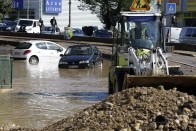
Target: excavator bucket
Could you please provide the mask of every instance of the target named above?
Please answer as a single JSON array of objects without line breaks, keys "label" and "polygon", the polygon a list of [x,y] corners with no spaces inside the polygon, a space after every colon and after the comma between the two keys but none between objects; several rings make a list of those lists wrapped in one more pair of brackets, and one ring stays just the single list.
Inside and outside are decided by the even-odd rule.
[{"label": "excavator bucket", "polygon": [[168,90],[170,89],[177,88],[177,91],[179,91],[187,93],[190,95],[196,95],[196,76],[181,75],[177,75],[159,76],[142,76],[128,75],[129,74],[125,75],[123,89],[125,89],[135,87],[155,87],[155,88],[161,85],[164,86],[164,89]]}]

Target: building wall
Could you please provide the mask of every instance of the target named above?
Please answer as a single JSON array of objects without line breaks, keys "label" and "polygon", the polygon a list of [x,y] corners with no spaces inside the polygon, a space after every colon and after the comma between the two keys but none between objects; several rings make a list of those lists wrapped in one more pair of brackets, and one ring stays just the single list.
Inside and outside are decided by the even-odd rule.
[{"label": "building wall", "polygon": [[[176,14],[173,15],[176,15],[177,22],[175,26],[179,27],[188,26],[196,26],[196,0],[164,0],[163,3],[163,8],[164,6],[165,8],[167,3],[176,3]],[[164,12],[165,10],[165,9],[164,7]],[[170,18],[169,21],[171,21]]]},{"label": "building wall", "polygon": [[[69,24],[69,0],[62,0],[62,12],[57,14],[46,14],[44,11],[44,6],[45,0],[29,0],[29,5],[29,9],[34,9],[35,11],[35,19],[39,19],[41,16],[44,21],[44,25],[50,25],[50,18],[51,20],[54,16],[56,18],[58,26],[59,27],[62,32],[66,26]],[[103,26],[103,25],[97,17],[96,14],[91,14],[91,12],[90,10],[82,11],[78,9],[78,7],[80,4],[81,3],[77,0],[71,0],[71,27],[80,28],[82,28],[82,26],[97,26],[98,28],[102,28]],[[23,3],[25,9],[27,9],[28,7],[28,0],[24,0]]]}]

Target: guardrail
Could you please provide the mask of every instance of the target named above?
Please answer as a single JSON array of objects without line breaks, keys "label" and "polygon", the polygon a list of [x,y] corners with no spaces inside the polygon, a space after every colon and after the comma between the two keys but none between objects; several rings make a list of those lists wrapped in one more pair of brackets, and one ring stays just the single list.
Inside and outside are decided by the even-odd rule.
[{"label": "guardrail", "polygon": [[174,46],[175,47],[174,50],[180,50],[193,51],[195,52],[196,50],[196,44],[192,44],[180,43],[166,43],[167,46]]},{"label": "guardrail", "polygon": [[[37,38],[52,39],[65,40],[64,35],[58,35],[42,34],[35,34],[31,33],[15,32],[6,32],[0,31],[0,35],[4,36],[8,36],[23,37]],[[79,41],[94,42],[108,43],[112,44],[112,38],[100,38],[88,36],[84,37],[77,36],[73,36],[70,40],[71,41]],[[69,41],[68,39],[67,41]]]}]

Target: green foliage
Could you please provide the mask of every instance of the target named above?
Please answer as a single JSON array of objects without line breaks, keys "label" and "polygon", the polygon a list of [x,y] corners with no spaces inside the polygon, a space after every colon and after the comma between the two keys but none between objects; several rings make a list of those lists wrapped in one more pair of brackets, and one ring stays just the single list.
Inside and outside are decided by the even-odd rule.
[{"label": "green foliage", "polygon": [[4,18],[4,16],[8,14],[12,9],[12,0],[0,0],[0,19]]},{"label": "green foliage", "polygon": [[111,18],[115,17],[119,15],[121,11],[129,11],[133,0],[79,0],[81,3],[79,7],[77,7],[81,10],[91,10],[92,14],[97,14],[97,16],[104,25],[105,23],[105,28],[108,29],[110,29],[111,25],[112,25]]}]

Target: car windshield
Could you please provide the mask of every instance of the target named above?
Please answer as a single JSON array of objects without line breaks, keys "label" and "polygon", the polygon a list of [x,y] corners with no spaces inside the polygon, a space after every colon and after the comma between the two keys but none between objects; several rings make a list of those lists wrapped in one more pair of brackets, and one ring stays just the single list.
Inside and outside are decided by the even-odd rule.
[{"label": "car windshield", "polygon": [[14,48],[17,49],[28,49],[33,45],[31,43],[23,42],[25,43],[21,43],[17,44],[18,45]]},{"label": "car windshield", "polygon": [[20,20],[19,23],[20,26],[31,26],[33,23],[33,21],[25,20]]},{"label": "car windshield", "polygon": [[89,46],[72,46],[70,47],[66,50],[65,55],[88,55],[92,54],[92,48]]}]

